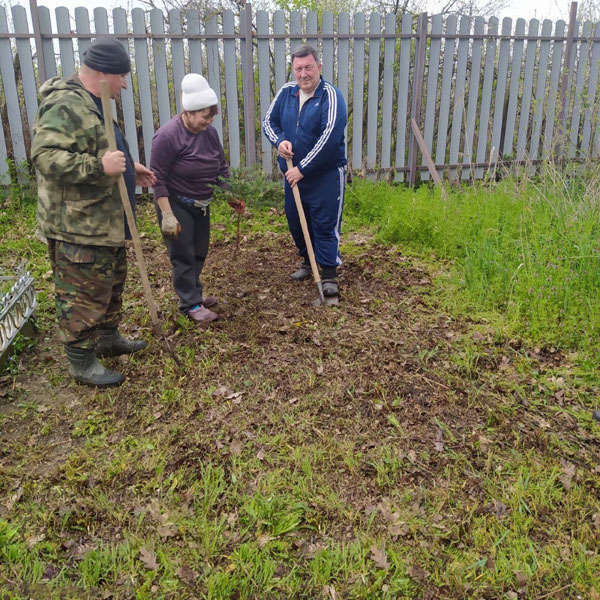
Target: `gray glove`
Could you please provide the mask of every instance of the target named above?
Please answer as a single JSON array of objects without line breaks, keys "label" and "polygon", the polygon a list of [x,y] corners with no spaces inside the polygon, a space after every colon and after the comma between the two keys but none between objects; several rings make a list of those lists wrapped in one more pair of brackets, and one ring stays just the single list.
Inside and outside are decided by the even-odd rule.
[{"label": "gray glove", "polygon": [[172,212],[163,212],[162,217],[161,230],[164,236],[168,238],[176,238],[181,230],[181,226],[177,219]]}]

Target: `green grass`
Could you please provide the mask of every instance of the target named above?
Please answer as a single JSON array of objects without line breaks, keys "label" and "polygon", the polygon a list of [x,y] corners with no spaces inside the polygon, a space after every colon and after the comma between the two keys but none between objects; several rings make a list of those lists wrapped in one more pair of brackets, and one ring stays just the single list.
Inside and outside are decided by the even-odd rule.
[{"label": "green grass", "polygon": [[450,262],[450,274],[443,283],[457,289],[458,297],[451,297],[450,302],[481,313],[487,310],[501,313],[504,326],[514,334],[526,337],[534,342],[566,349],[597,351],[600,332],[600,173],[597,169],[583,177],[568,179],[549,167],[544,179],[518,181],[510,178],[497,184],[480,183],[448,190],[448,199],[444,201],[439,190],[423,185],[417,190],[358,180],[349,187],[346,197],[346,218],[353,226],[366,223],[375,228],[379,239],[420,255],[432,254]]}]

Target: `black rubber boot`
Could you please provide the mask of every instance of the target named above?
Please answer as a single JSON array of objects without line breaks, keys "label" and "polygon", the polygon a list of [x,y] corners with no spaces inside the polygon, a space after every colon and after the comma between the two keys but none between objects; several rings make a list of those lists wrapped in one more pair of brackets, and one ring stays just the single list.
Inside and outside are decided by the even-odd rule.
[{"label": "black rubber boot", "polygon": [[337,279],[333,278],[331,279],[323,279],[322,282],[323,293],[326,298],[337,297],[339,294],[339,289]]},{"label": "black rubber boot", "polygon": [[146,347],[146,342],[142,340],[130,340],[122,337],[116,328],[114,329],[99,329],[98,342],[96,348],[96,356],[101,357],[109,357],[127,354],[131,354],[140,350]]},{"label": "black rubber boot", "polygon": [[306,279],[310,277],[312,273],[310,264],[304,262],[295,272],[290,275],[291,279],[297,281],[301,281]]},{"label": "black rubber boot", "polygon": [[84,349],[66,345],[65,347],[67,356],[70,364],[69,369],[69,374],[78,382],[85,385],[99,387],[108,387],[120,385],[124,382],[124,377],[119,373],[105,368],[102,364],[97,361],[94,349]]}]

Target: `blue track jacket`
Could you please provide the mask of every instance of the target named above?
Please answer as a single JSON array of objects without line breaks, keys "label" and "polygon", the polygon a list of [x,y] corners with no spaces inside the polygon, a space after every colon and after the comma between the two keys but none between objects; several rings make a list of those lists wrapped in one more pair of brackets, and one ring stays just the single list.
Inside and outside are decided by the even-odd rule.
[{"label": "blue track jacket", "polygon": [[[270,142],[277,148],[284,139],[292,142],[293,162],[304,176],[310,175],[315,176],[347,164],[345,148],[344,130],[347,122],[346,106],[341,92],[322,78],[312,97],[305,102],[299,115],[299,86],[293,82],[287,83],[280,89],[268,110],[263,121],[263,130]],[[287,171],[286,161],[279,157],[280,168],[283,172]]]}]

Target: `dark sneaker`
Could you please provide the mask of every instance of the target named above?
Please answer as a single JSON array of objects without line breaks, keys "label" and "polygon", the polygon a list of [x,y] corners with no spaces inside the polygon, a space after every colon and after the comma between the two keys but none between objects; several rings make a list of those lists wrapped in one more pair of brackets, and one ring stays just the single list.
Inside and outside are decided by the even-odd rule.
[{"label": "dark sneaker", "polygon": [[322,282],[323,293],[326,298],[336,297],[339,296],[339,290],[338,283],[336,279],[323,279]]},{"label": "dark sneaker", "polygon": [[189,319],[196,322],[201,323],[208,323],[213,321],[217,319],[218,315],[208,309],[204,306],[197,306],[190,309],[186,313]]},{"label": "dark sneaker", "polygon": [[146,347],[146,342],[142,340],[132,340],[122,337],[117,329],[111,329],[105,330],[99,329],[98,342],[96,348],[96,356],[101,357],[110,357],[134,353]]},{"label": "dark sneaker", "polygon": [[69,361],[69,374],[79,383],[93,387],[99,387],[101,388],[121,385],[125,378],[119,373],[105,368],[97,359],[94,349],[84,349],[66,345],[65,347],[67,356]]},{"label": "dark sneaker", "polygon": [[202,303],[206,308],[210,308],[218,303],[218,298],[214,296],[207,296],[202,299]]},{"label": "dark sneaker", "polygon": [[310,277],[312,272],[311,269],[310,264],[304,263],[295,272],[290,275],[291,279],[297,281],[301,281],[306,279]]}]

